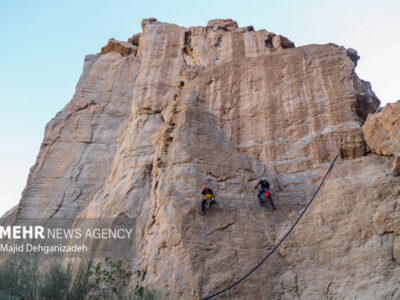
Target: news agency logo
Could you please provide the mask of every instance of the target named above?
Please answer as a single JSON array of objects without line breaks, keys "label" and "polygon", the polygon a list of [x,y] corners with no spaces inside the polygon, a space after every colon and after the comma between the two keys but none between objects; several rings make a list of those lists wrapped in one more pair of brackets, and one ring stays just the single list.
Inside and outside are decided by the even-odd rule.
[{"label": "news agency logo", "polygon": [[45,239],[44,232],[45,230],[43,226],[24,226],[17,225],[13,226],[0,226],[0,239]]},{"label": "news agency logo", "polygon": [[55,239],[120,239],[130,239],[133,229],[121,228],[114,229],[108,228],[89,228],[85,230],[81,228],[66,229],[62,228],[47,228],[47,230],[42,226],[24,226],[17,225],[13,226],[0,226],[0,239],[44,239],[48,238]]},{"label": "news agency logo", "polygon": [[109,256],[120,257],[126,257],[132,250],[132,245],[134,245],[134,237],[135,219],[125,218],[121,219],[52,219],[51,221],[40,219],[28,219],[20,220],[12,225],[5,225],[7,222],[0,222],[4,226],[0,226],[0,255],[35,253],[46,255],[52,254],[56,256],[62,254],[69,253],[69,255],[79,255],[86,252],[90,257],[105,257]]}]

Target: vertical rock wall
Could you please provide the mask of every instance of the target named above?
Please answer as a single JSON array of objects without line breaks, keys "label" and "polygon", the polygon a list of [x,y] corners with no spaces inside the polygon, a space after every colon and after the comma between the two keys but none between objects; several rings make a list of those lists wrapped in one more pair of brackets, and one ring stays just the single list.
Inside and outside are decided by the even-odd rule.
[{"label": "vertical rock wall", "polygon": [[[142,22],[143,33],[132,37],[127,43],[110,40],[99,55],[88,56],[74,98],[48,125],[42,147],[18,208],[13,216],[93,218],[117,218],[123,216],[135,219],[135,236],[129,255],[134,263],[133,286],[153,285],[160,289],[167,299],[196,299],[224,287],[240,277],[259,261],[287,230],[314,191],[334,156],[340,153],[343,158],[331,175],[310,213],[276,255],[254,275],[224,297],[235,299],[295,299],[352,298],[358,295],[377,299],[392,296],[398,291],[399,266],[393,255],[394,238],[398,233],[395,217],[398,200],[394,187],[400,180],[387,172],[388,159],[368,154],[361,128],[367,115],[376,111],[380,103],[367,83],[360,80],[354,72],[357,56],[355,52],[332,44],[297,47],[285,37],[262,30],[256,32],[251,26],[239,28],[233,20],[213,20],[205,27],[185,28],[148,19]],[[277,211],[273,212],[259,206],[253,187],[264,174],[269,178]],[[200,190],[207,184],[216,192],[217,205],[203,215],[199,216]],[[358,283],[352,292],[347,292],[355,277]]]}]

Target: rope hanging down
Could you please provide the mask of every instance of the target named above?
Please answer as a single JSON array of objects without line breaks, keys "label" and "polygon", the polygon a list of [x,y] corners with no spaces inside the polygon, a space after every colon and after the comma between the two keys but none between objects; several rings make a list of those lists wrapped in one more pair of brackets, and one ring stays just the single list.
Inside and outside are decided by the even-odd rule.
[{"label": "rope hanging down", "polygon": [[277,249],[287,237],[299,222],[315,198],[326,179],[333,166],[339,155],[337,155],[332,162],[329,167],[326,173],[319,186],[315,192],[313,196],[301,213],[297,219],[288,231],[274,248],[254,267],[245,275],[241,278],[232,284],[225,288],[215,293],[204,298],[201,298],[201,300],[205,300],[210,299],[223,293],[229,290],[240,283],[244,280],[261,266]]}]

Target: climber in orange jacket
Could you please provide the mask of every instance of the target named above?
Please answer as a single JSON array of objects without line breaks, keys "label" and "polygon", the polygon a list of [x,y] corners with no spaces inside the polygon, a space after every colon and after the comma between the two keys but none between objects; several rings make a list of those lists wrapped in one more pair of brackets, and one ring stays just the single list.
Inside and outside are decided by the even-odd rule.
[{"label": "climber in orange jacket", "polygon": [[[269,189],[270,189],[270,185],[266,177],[263,177],[258,183],[255,187],[256,190],[259,185],[260,185],[260,189],[258,194],[257,196],[261,205],[264,205],[266,201],[267,200],[264,200],[268,198],[271,204],[273,210],[275,210],[276,209],[273,202]],[[262,198],[263,193],[265,195],[265,199]]]},{"label": "climber in orange jacket", "polygon": [[201,210],[200,214],[203,215],[205,214],[205,207],[207,204],[207,208],[209,208],[212,204],[216,204],[216,203],[212,189],[208,188],[210,187],[205,187],[202,191],[203,198],[201,204]]}]

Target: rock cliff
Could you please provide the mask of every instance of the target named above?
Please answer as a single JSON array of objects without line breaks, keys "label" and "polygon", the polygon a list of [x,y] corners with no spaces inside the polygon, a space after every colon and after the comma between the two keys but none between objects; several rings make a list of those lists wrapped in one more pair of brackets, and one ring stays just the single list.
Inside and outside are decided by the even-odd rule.
[{"label": "rock cliff", "polygon": [[[6,218],[38,217],[49,219],[57,217],[80,218],[115,218],[126,216],[135,220],[135,236],[129,255],[134,263],[133,287],[153,285],[162,291],[166,299],[197,299],[223,288],[241,277],[265,255],[286,232],[317,187],[331,161],[337,154],[341,155],[317,198],[299,225],[266,264],[240,285],[223,295],[221,299],[400,299],[400,229],[399,224],[400,178],[391,173],[392,156],[399,140],[399,111],[392,106],[373,116],[380,104],[369,83],[359,79],[354,71],[358,58],[357,51],[332,44],[296,47],[288,38],[263,30],[255,31],[252,26],[240,28],[234,20],[212,20],[204,27],[186,28],[160,22],[153,18],[142,21],[142,31],[124,43],[111,39],[99,54],[87,56],[73,99],[47,126],[43,143],[18,207]],[[277,210],[272,211],[259,206],[254,187],[263,175],[268,176]],[[203,216],[199,215],[200,192],[206,184],[215,191],[217,204]],[[363,131],[362,127],[369,113],[368,120]]]},{"label": "rock cliff", "polygon": [[392,173],[395,175],[400,175],[400,101],[393,104],[388,104],[382,112],[372,115],[368,117],[364,126],[363,127],[363,131],[368,145],[371,151],[377,154],[389,156],[393,156],[393,162]]}]

